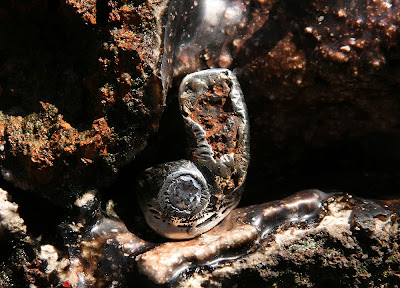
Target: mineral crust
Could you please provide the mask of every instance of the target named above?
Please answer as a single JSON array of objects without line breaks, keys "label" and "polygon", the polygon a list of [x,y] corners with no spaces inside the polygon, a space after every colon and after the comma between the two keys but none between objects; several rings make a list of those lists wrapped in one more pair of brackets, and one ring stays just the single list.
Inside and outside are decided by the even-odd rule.
[{"label": "mineral crust", "polygon": [[[170,89],[167,103],[162,92],[158,71],[163,49],[163,29],[168,1],[83,0],[43,1],[0,0],[0,165],[3,178],[22,188],[36,190],[34,196],[0,180],[0,200],[0,287],[72,287],[90,285],[97,287],[168,286],[177,287],[255,287],[260,285],[278,287],[398,287],[400,282],[399,245],[399,201],[389,199],[398,198],[400,157],[399,47],[400,10],[398,1],[326,1],[254,0],[242,2],[255,9],[242,36],[226,46],[235,52],[218,58],[218,64],[235,71],[246,99],[252,130],[251,140],[252,158],[240,209],[213,230],[193,240],[172,242],[155,237],[143,223],[133,190],[126,191],[125,186],[132,187],[132,172],[147,165],[182,159],[185,144],[184,133],[178,134],[183,123],[176,120],[179,113],[175,86]],[[335,195],[324,201],[320,211],[309,221],[294,223],[288,218],[261,237],[256,220],[244,223],[237,213],[247,215],[261,212],[269,202],[309,187],[327,188],[360,195]],[[102,211],[100,198],[104,202],[114,197],[119,217]],[[109,190],[104,189],[115,177],[116,171],[131,160],[135,160]],[[95,210],[85,208],[90,201],[99,205]],[[93,188],[99,189],[98,194],[84,194]],[[386,200],[367,200],[366,194]],[[49,203],[55,203],[74,208],[70,210]],[[159,128],[159,133],[151,140],[150,135]],[[212,61],[194,61],[213,66]],[[165,121],[160,121],[165,103]],[[37,193],[54,201],[45,202]],[[58,224],[63,232],[56,232]]]},{"label": "mineral crust", "polygon": [[1,16],[0,23],[4,29],[0,45],[1,49],[0,70],[1,95],[0,110],[0,166],[4,177],[23,189],[33,189],[53,200],[65,204],[72,201],[64,201],[87,187],[98,187],[111,183],[119,167],[131,160],[145,147],[149,135],[157,130],[165,100],[159,88],[160,82],[157,77],[161,43],[160,39],[161,29],[159,17],[164,4],[148,2],[137,5],[117,1],[100,4],[95,1],[69,1],[51,4],[44,1],[38,1],[30,5],[12,0],[0,3]]},{"label": "mineral crust", "polygon": [[82,222],[75,222],[70,228],[76,227],[75,233],[68,232],[67,237],[75,247],[70,254],[71,266],[69,277],[72,284],[94,287],[109,287],[112,283],[127,287],[140,280],[142,286],[151,287],[158,285],[173,287],[251,287],[257,286],[294,287],[357,287],[374,286],[393,287],[400,282],[399,211],[396,201],[383,204],[375,201],[354,197],[341,193],[327,194],[317,190],[306,190],[282,200],[236,209],[226,219],[213,229],[194,239],[182,241],[152,243],[144,240],[134,234],[115,216],[99,214],[95,225],[89,227]]}]

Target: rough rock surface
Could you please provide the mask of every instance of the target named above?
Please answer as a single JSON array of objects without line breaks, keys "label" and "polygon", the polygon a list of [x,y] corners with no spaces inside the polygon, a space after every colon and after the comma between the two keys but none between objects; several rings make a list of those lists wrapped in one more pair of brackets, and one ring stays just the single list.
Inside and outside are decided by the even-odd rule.
[{"label": "rough rock surface", "polygon": [[19,214],[18,205],[8,200],[9,196],[6,190],[0,189],[0,248],[2,252],[0,255],[0,287],[26,287],[34,283],[38,287],[52,287],[51,283],[60,279],[61,273],[69,264],[69,260],[65,259],[58,261],[57,253],[52,245],[47,245],[40,248],[39,242],[31,237],[28,232],[24,221]]},{"label": "rough rock surface", "polygon": [[149,2],[132,5],[123,1],[116,1],[100,4],[95,1],[76,1],[56,2],[37,1],[28,5],[24,2],[11,0],[0,3],[1,16],[0,21],[5,30],[0,45],[2,56],[0,60],[0,97],[0,164],[4,177],[21,187],[35,190],[51,199],[64,203],[59,191],[71,190],[72,194],[80,190],[76,187],[97,187],[110,183],[119,167],[134,158],[144,147],[150,134],[157,130],[165,99],[159,89],[160,84],[157,75],[161,44],[159,20],[162,4]]},{"label": "rough rock surface", "polygon": [[[400,100],[398,96],[399,72],[398,68],[400,7],[398,2],[357,0],[359,1],[261,1],[266,11],[253,22],[264,22],[261,28],[251,34],[239,53],[233,66],[241,67],[238,76],[247,101],[251,123],[252,139],[260,139],[252,142],[252,171],[248,177],[260,178],[265,177],[265,170],[270,172],[269,178],[290,189],[289,179],[295,176],[298,164],[308,171],[305,176],[312,186],[336,188],[377,196],[383,192],[375,186],[378,182],[388,190],[392,189],[385,180],[378,177],[381,165],[390,171],[392,161],[398,164],[399,157],[396,152],[386,155],[384,147],[398,141]],[[344,174],[353,179],[363,176],[357,171],[360,167],[365,173],[365,184],[351,185]],[[266,192],[273,181],[264,181],[256,186]],[[319,169],[327,163],[333,168],[326,172]],[[394,178],[396,173],[389,172],[387,176]],[[356,158],[357,164],[348,159]]]},{"label": "rough rock surface", "polygon": [[26,227],[23,220],[19,215],[17,211],[18,209],[18,205],[9,201],[7,192],[0,188],[0,235],[5,234],[3,233],[19,234],[23,235],[26,234]]},{"label": "rough rock surface", "polygon": [[292,227],[280,229],[268,237],[269,241],[260,242],[254,253],[249,253],[243,257],[232,260],[228,259],[222,265],[199,271],[182,280],[177,280],[176,287],[200,287],[204,285],[210,287],[229,287],[233,285],[240,287],[250,287],[254,285],[260,285],[278,287],[359,287],[373,286],[394,287],[400,283],[399,267],[399,228],[398,215],[386,210],[381,214],[361,219],[352,213],[347,204],[339,201],[327,205],[327,214],[315,228],[306,228]]},{"label": "rough rock surface", "polygon": [[146,287],[162,286],[177,287],[252,287],[256,285],[280,287],[394,287],[400,283],[399,210],[396,202],[383,205],[377,202],[339,193],[330,196],[317,190],[308,190],[296,194],[283,200],[236,209],[221,223],[213,229],[191,240],[153,243],[146,241],[129,231],[124,223],[113,214],[94,213],[94,225],[88,227],[88,218],[83,218],[66,226],[66,238],[69,242],[71,264],[68,275],[63,270],[59,279],[69,280],[71,285],[83,285],[83,287],[109,287],[113,284],[119,287],[129,287],[139,282]]},{"label": "rough rock surface", "polygon": [[[399,248],[399,201],[371,201],[356,197],[336,197],[325,203],[318,219],[307,224],[282,223],[261,240],[254,226],[240,222],[230,222],[231,226],[220,226],[199,238],[183,242],[170,242],[156,237],[146,226],[135,198],[132,177],[143,168],[185,157],[185,136],[173,87],[167,100],[164,118],[160,121],[165,102],[158,74],[162,37],[161,21],[168,1],[83,0],[43,1],[0,0],[0,22],[2,30],[0,41],[0,164],[3,178],[22,188],[36,190],[35,195],[19,189],[0,179],[0,186],[8,191],[0,190],[0,287],[76,287],[77,283],[101,287],[156,286],[202,286],[347,287],[395,287],[400,285]],[[229,68],[235,68],[249,107],[252,156],[242,206],[268,202],[307,188],[333,189],[372,198],[398,198],[400,157],[399,70],[399,3],[395,1],[331,1],[249,0],[263,12],[255,15],[243,43],[238,42],[237,52]],[[102,206],[110,199],[114,200],[120,219]],[[118,182],[106,190],[105,185],[112,183],[119,168]],[[171,256],[165,264],[154,254]],[[80,195],[86,192],[95,187],[99,192]],[[53,201],[48,202],[37,195],[43,195]],[[159,131],[153,138],[149,137],[159,127]],[[133,163],[120,169],[126,163],[134,159]],[[81,283],[78,276],[85,273]]]}]

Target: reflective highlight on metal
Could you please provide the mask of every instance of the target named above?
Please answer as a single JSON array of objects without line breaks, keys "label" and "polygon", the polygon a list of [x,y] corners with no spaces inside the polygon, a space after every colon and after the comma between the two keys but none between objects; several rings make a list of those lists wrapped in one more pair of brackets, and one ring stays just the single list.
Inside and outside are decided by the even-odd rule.
[{"label": "reflective highlight on metal", "polygon": [[162,63],[161,75],[165,94],[171,84],[174,77],[209,68],[229,68],[232,64],[236,48],[235,49],[234,40],[241,41],[239,40],[248,28],[247,22],[253,8],[243,1],[231,0],[191,0],[187,1],[173,0],[169,3],[168,15],[164,37],[164,53]]},{"label": "reflective highlight on metal", "polygon": [[190,160],[180,160],[166,163],[147,169],[139,181],[139,200],[147,222],[156,232],[165,237],[175,239],[187,239],[192,238],[211,229],[225,218],[237,205],[240,199],[247,171],[250,156],[249,147],[249,122],[243,95],[239,84],[232,72],[226,69],[210,69],[187,75],[182,81],[179,91],[179,99],[180,109],[186,125],[190,144],[189,150]]}]

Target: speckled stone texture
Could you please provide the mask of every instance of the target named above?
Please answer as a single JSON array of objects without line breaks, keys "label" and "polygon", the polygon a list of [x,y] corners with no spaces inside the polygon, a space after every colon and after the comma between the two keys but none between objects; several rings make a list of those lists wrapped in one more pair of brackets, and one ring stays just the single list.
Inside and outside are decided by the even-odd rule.
[{"label": "speckled stone texture", "polygon": [[[345,196],[336,196],[328,200],[319,216],[321,221],[314,225],[280,225],[263,240],[256,236],[260,232],[250,225],[244,223],[231,225],[229,218],[215,229],[191,241],[176,243],[165,243],[137,257],[139,269],[155,282],[162,283],[169,281],[172,287],[230,287],[234,285],[238,287],[316,287],[361,287],[372,286],[395,287],[400,283],[399,240],[399,227],[398,214],[371,201],[349,198]],[[246,210],[237,209],[231,214],[243,216],[258,208],[255,206]],[[180,270],[184,272],[179,275],[173,273]]]},{"label": "speckled stone texture", "polygon": [[0,24],[4,27],[0,47],[1,58],[0,63],[0,164],[3,176],[23,189],[33,189],[53,200],[64,204],[69,195],[62,197],[60,192],[67,190],[72,196],[79,191],[78,187],[97,187],[111,183],[119,167],[131,160],[145,147],[149,135],[157,130],[165,99],[159,90],[160,82],[157,75],[161,41],[160,36],[159,15],[163,9],[162,4],[147,2],[133,4],[122,1],[112,1],[99,4],[94,1],[37,1],[31,2],[10,0],[0,3]]},{"label": "speckled stone texture", "polygon": [[[341,191],[361,197],[337,197],[326,203],[317,221],[307,225],[287,223],[278,227],[262,241],[254,242],[257,234],[253,226],[235,222],[190,241],[172,242],[159,238],[146,226],[136,199],[133,178],[143,169],[162,163],[185,158],[187,149],[183,120],[179,114],[176,86],[171,88],[167,99],[162,95],[158,69],[163,46],[162,27],[167,1],[83,0],[37,1],[1,0],[0,5],[0,163],[1,170],[0,189],[0,287],[76,287],[81,272],[88,272],[82,281],[100,287],[166,286],[257,287],[398,287],[400,282],[399,251],[399,206],[400,176],[399,28],[400,10],[398,1],[369,0],[337,1],[252,0],[247,2],[258,8],[242,40],[235,43],[236,52],[229,63],[239,79],[249,111],[252,155],[241,207],[283,198],[303,189],[316,188],[326,191]],[[176,270],[185,266],[166,266],[153,254],[159,250],[190,269]],[[115,214],[105,207],[108,200],[115,201]],[[386,201],[371,201],[366,198],[380,198]]]},{"label": "speckled stone texture", "polygon": [[[278,287],[359,287],[371,286],[394,287],[400,282],[399,207],[397,201],[384,204],[340,193],[329,195],[316,190],[306,190],[284,200],[236,209],[218,226],[196,238],[185,241],[163,241],[153,238],[153,243],[132,233],[116,215],[111,206],[101,213],[92,197],[85,197],[80,206],[82,216],[64,226],[64,237],[69,253],[67,259],[51,245],[35,243],[32,263],[24,262],[41,270],[41,277],[31,278],[34,284],[48,274],[48,285],[61,285],[67,283],[73,287],[130,287],[139,283],[142,287],[229,287],[233,285],[237,287],[271,286]],[[312,214],[312,218],[294,219],[288,222],[286,217],[299,217]],[[137,224],[144,220],[137,219]],[[29,269],[26,274],[33,273]]]},{"label": "speckled stone texture", "polygon": [[26,227],[23,220],[19,215],[17,211],[18,211],[18,205],[9,201],[8,197],[8,193],[2,189],[0,189],[0,235],[7,233],[25,235],[26,233]]},{"label": "speckled stone texture", "polygon": [[[390,148],[393,143],[397,143],[400,122],[399,79],[399,36],[400,8],[398,2],[386,1],[318,1],[261,1],[267,12],[257,16],[257,23],[264,23],[261,28],[250,34],[237,55],[235,66],[239,66],[238,76],[248,105],[252,131],[252,170],[248,177],[261,178],[268,174],[273,181],[265,181],[255,186],[266,191],[274,181],[280,187],[290,187],[299,170],[303,171],[302,180],[317,186],[340,188],[376,197],[382,193],[381,188],[397,193],[390,184],[379,176],[381,167],[389,171],[390,183],[396,182],[396,167],[400,156]],[[361,179],[356,186],[351,183],[356,178]]]}]

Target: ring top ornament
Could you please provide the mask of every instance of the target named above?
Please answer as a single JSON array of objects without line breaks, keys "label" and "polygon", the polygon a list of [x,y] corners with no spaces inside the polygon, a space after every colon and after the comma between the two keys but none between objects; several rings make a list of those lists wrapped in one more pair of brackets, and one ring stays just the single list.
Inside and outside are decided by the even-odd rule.
[{"label": "ring top ornament", "polygon": [[189,154],[191,159],[169,162],[147,169],[139,182],[139,200],[147,222],[156,232],[165,237],[175,239],[186,239],[195,237],[211,229],[220,222],[236,207],[240,200],[250,158],[249,145],[249,121],[242,91],[236,78],[232,72],[227,69],[209,69],[187,75],[182,81],[179,91],[179,97],[180,111],[184,120],[190,141]]}]

